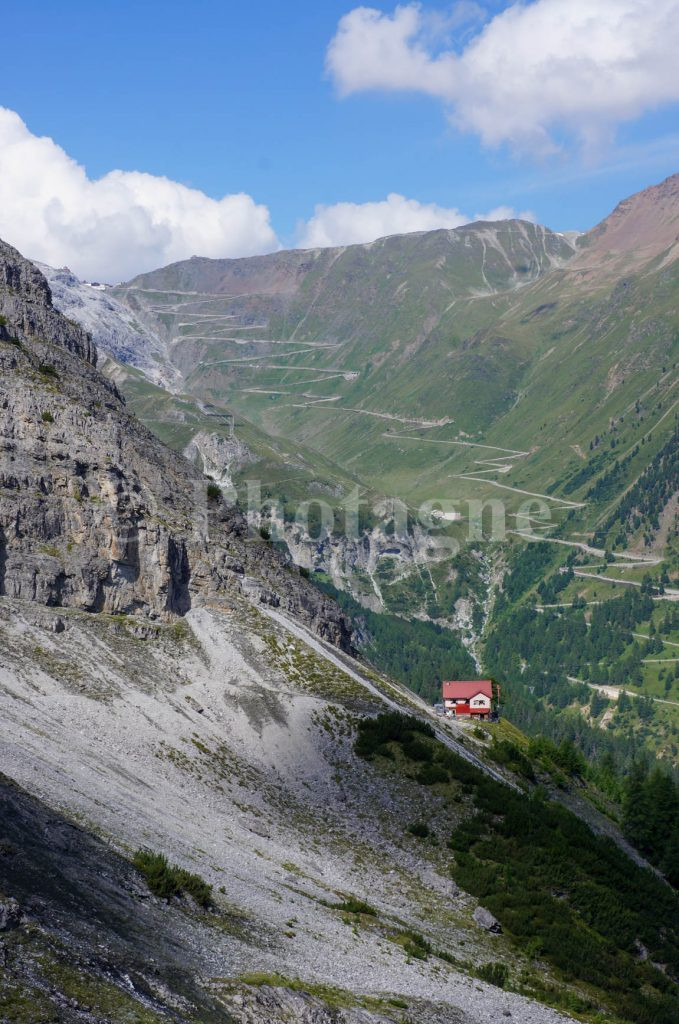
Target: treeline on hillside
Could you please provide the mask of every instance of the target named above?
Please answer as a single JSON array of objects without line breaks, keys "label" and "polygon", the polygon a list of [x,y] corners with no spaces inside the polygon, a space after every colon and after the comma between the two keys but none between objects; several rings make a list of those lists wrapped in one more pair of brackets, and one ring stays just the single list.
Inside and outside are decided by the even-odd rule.
[{"label": "treeline on hillside", "polygon": [[[592,609],[589,626],[582,608],[575,607],[539,612],[533,607],[525,604],[509,610],[489,636],[486,646],[486,661],[491,670],[513,681],[529,674],[533,694],[537,696],[549,696],[552,703],[564,708],[574,698],[568,677],[602,684],[621,679],[634,683],[640,683],[642,648],[634,639],[632,633],[639,624],[650,618],[654,608],[653,597],[637,588],[628,590],[620,597],[603,602]],[[544,589],[554,595],[555,585],[548,580]]]},{"label": "treeline on hillside", "polygon": [[556,556],[553,545],[545,543],[530,543],[523,547],[516,545],[511,553],[503,593],[499,596],[495,611],[499,613],[506,604],[515,602],[528,590],[545,576],[547,570],[553,563]]},{"label": "treeline on hillside", "polygon": [[432,703],[440,699],[442,680],[454,678],[475,678],[477,671],[472,658],[457,636],[434,623],[404,619],[391,615],[373,612],[365,608],[349,595],[337,589],[329,582],[315,578],[314,582],[326,593],[332,596],[353,621],[357,635],[359,652],[379,670],[402,682],[425,700]]},{"label": "treeline on hillside", "polygon": [[634,763],[625,780],[623,802],[623,833],[634,846],[662,871],[675,888],[679,888],[679,784],[658,766],[649,771],[648,765],[641,760]]},{"label": "treeline on hillside", "polygon": [[615,546],[623,546],[629,537],[643,527],[645,540],[648,545],[660,527],[660,517],[671,497],[679,491],[679,425],[677,425],[671,438],[656,455],[634,485],[623,497],[615,512],[605,521],[595,536],[595,543],[603,545],[609,532],[617,526],[617,531],[613,539]]},{"label": "treeline on hillside", "polygon": [[587,491],[585,497],[592,502],[608,501],[614,498],[623,488],[629,466],[633,459],[639,453],[639,447],[635,446],[629,453],[615,462]]},{"label": "treeline on hillside", "polygon": [[[504,600],[495,605],[500,611],[485,646],[486,669],[502,686],[504,714],[531,737],[545,738],[555,744],[572,743],[587,757],[587,778],[613,801],[624,806],[624,826],[627,837],[653,863],[670,873],[676,885],[679,868],[676,846],[679,842],[679,793],[668,768],[648,774],[645,738],[658,706],[649,697],[627,695],[623,688],[607,730],[593,723],[611,704],[603,694],[583,684],[637,686],[643,682],[642,659],[663,650],[662,637],[679,628],[679,606],[670,606],[656,628],[651,617],[656,606],[647,586],[626,590],[619,596],[590,607],[588,617],[576,601],[557,610],[546,608],[540,613],[530,602],[512,606]],[[568,568],[542,581],[538,589],[543,599],[556,597],[571,572]],[[530,579],[536,568],[532,545],[517,557],[522,580]],[[667,692],[679,674],[679,665],[663,667]],[[632,636],[647,620],[651,622],[647,641]],[[589,703],[590,721],[580,710]],[[656,798],[662,790],[663,798],[659,805]]]},{"label": "treeline on hillside", "polygon": [[593,456],[564,479],[557,480],[548,489],[548,493],[560,492],[571,494],[602,470],[611,457],[611,453],[607,451],[602,451]]},{"label": "treeline on hillside", "polygon": [[[640,870],[609,840],[594,836],[588,826],[559,804],[492,791],[484,785],[474,798],[478,812],[454,831],[450,844],[455,853],[454,880],[481,901],[520,944],[534,956],[547,960],[567,976],[609,993],[610,1001],[618,1018],[643,1024],[675,1021],[679,1008],[676,985],[672,980],[679,972],[677,953],[670,931],[661,936],[660,920],[677,920],[678,906],[670,891],[648,873]],[[661,947],[669,977],[660,982],[656,973],[642,968],[637,943],[645,946],[648,938]]]},{"label": "treeline on hillside", "polygon": [[[674,887],[679,889],[679,785],[667,767],[656,765],[650,770],[647,753],[631,732],[616,734],[592,728],[580,714],[555,711],[520,689],[513,689],[506,711],[511,720],[532,737],[528,747],[528,756],[559,785],[567,788],[573,781],[586,780],[622,809],[622,830],[629,842],[645,857],[663,872]],[[530,778],[520,765],[512,765],[513,769]]]},{"label": "treeline on hillside", "polygon": [[[566,1010],[641,1024],[675,1024],[679,1016],[679,907],[676,894],[651,872],[640,868],[609,838],[597,834],[561,804],[546,800],[538,787],[529,795],[499,783],[436,740],[428,726],[409,716],[386,713],[359,722],[355,750],[358,755],[437,793],[440,801],[421,801],[421,820],[403,828],[412,842],[431,842],[449,835],[450,868],[456,882],[493,913],[511,941],[520,947],[536,968],[499,972],[492,981],[561,1005]],[[478,960],[463,964],[418,938],[416,957],[438,957],[479,973]],[[571,984],[570,990],[545,982],[544,961],[551,964],[559,978]],[[564,759],[565,770],[580,770],[577,756],[565,749],[555,755]],[[465,810],[462,819],[449,811],[456,806]]]}]

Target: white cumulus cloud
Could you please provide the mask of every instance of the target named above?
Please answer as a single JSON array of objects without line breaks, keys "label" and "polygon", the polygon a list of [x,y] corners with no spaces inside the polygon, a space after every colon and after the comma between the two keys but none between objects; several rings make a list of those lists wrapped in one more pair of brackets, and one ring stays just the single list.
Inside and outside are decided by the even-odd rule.
[{"label": "white cumulus cloud", "polygon": [[457,227],[473,220],[503,220],[517,217],[528,220],[535,220],[534,216],[529,210],[517,214],[511,207],[501,206],[484,214],[478,212],[473,219],[455,207],[449,208],[432,203],[423,203],[392,192],[385,200],[361,203],[341,202],[330,205],[317,205],[314,214],[302,228],[299,241],[300,247],[311,248],[328,247],[370,242],[388,235]]},{"label": "white cumulus cloud", "polygon": [[357,7],[342,18],[327,51],[326,66],[341,96],[369,89],[419,91],[443,101],[454,125],[477,134],[487,146],[503,144],[543,154],[555,150],[563,133],[576,138],[585,151],[595,150],[611,137],[618,125],[665,104],[679,101],[679,77],[676,66],[679,43],[679,0],[534,0],[530,3],[514,3],[487,22],[479,32],[452,46],[447,35],[433,40],[431,14],[417,2],[396,7],[392,15],[367,7]]},{"label": "white cumulus cloud", "polygon": [[119,281],[195,254],[212,257],[246,256],[277,249],[278,243],[270,222],[268,209],[243,193],[228,195],[218,200],[169,179],[135,171],[113,170],[95,181],[88,178],[86,171],[49,137],[35,137],[16,113],[0,106],[0,236],[29,257],[56,266],[68,265],[78,276],[107,281]]}]

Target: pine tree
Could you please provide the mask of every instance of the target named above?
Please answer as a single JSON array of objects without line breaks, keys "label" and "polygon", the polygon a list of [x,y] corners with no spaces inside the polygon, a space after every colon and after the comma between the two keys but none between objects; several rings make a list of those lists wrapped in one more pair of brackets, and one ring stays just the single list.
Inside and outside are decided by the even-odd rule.
[{"label": "pine tree", "polygon": [[623,808],[622,827],[624,836],[635,846],[643,852],[648,852],[650,835],[646,793],[646,768],[642,763],[635,761],[632,766],[626,783],[623,801]]},{"label": "pine tree", "polygon": [[653,861],[659,861],[666,849],[671,834],[676,822],[679,809],[676,788],[671,777],[657,766],[651,773],[646,782],[644,788],[646,796],[646,811],[648,826],[648,841]]},{"label": "pine tree", "polygon": [[679,821],[675,821],[673,828],[666,843],[664,853],[660,864],[660,868],[667,878],[671,885],[679,889]]}]

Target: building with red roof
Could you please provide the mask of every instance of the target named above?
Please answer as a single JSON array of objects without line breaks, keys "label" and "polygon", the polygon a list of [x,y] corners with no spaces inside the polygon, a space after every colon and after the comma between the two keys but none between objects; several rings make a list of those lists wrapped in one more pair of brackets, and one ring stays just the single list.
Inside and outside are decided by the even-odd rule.
[{"label": "building with red roof", "polygon": [[451,717],[473,717],[481,719],[485,719],[490,716],[493,697],[493,685],[491,680],[458,681],[443,681],[443,701],[445,714]]}]

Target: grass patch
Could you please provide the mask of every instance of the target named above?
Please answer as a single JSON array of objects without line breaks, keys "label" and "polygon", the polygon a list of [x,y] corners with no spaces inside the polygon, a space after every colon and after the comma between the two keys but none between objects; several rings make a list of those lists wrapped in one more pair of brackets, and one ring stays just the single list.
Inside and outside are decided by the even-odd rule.
[{"label": "grass patch", "polygon": [[347,991],[334,986],[317,983],[306,982],[298,978],[290,978],[278,973],[253,972],[241,975],[238,980],[243,984],[254,987],[284,988],[293,991],[306,993],[319,999],[329,1007],[339,1009],[351,1009],[360,1003],[360,998]]},{"label": "grass patch", "polygon": [[279,973],[250,972],[233,979],[221,979],[221,983],[226,987],[234,988],[240,985],[256,987],[284,988],[291,991],[303,993],[319,1000],[329,1009],[336,1010],[360,1008],[375,1012],[384,1011],[387,1007],[408,1008],[406,1001],[397,997],[384,999],[376,996],[362,995],[331,985],[288,977]]},{"label": "grass patch", "polygon": [[[108,1020],[123,1021],[133,1024],[160,1024],[164,1018],[142,1005],[130,995],[122,991],[109,981],[97,977],[75,967],[61,963],[54,963],[48,966],[45,972],[51,984],[68,999],[83,1007],[94,1011],[99,1019],[103,1017]],[[31,1022],[57,1020],[54,1015],[28,1017]]]},{"label": "grass patch", "polygon": [[353,897],[349,897],[339,904],[332,905],[334,909],[347,913],[359,915],[364,915],[376,917],[377,913],[376,909],[366,902]]},{"label": "grass patch", "polygon": [[56,1021],[54,1005],[37,988],[27,989],[24,984],[12,983],[7,979],[3,979],[0,994],[0,1020],[13,1024],[35,1024],[36,1020],[47,1021]]},{"label": "grass patch", "polygon": [[397,933],[392,939],[396,944],[401,946],[409,957],[419,960],[427,960],[429,955],[432,951],[431,944],[419,933],[413,930],[406,930]]},{"label": "grass patch", "polygon": [[58,558],[61,556],[61,552],[59,550],[56,546],[44,544],[39,546],[39,551],[44,554],[50,557]]},{"label": "grass patch", "polygon": [[200,906],[207,908],[212,905],[212,886],[198,875],[191,873],[180,867],[169,863],[165,855],[145,849],[138,849],[133,856],[133,864],[143,875],[150,890],[158,897],[166,900],[186,894],[192,897]]},{"label": "grass patch", "polygon": [[26,351],[25,347],[19,339],[15,337],[10,337],[8,338],[0,339],[0,343],[8,345],[17,348],[23,352]]}]

